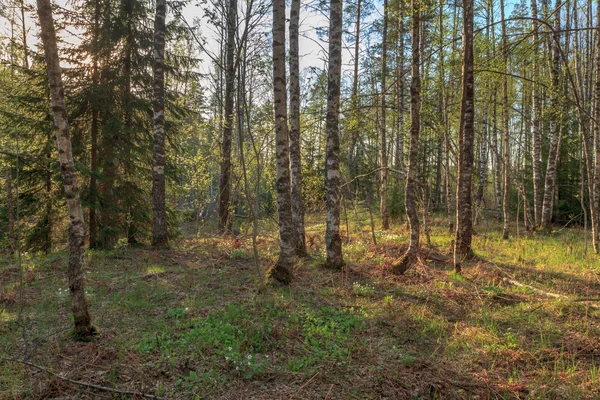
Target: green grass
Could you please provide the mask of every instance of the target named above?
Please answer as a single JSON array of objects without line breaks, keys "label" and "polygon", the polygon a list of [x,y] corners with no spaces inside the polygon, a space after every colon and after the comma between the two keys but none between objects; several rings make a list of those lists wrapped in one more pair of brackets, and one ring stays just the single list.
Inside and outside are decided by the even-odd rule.
[{"label": "green grass", "polygon": [[[0,261],[0,345],[4,355],[23,359],[26,348],[30,360],[73,379],[172,398],[325,398],[354,399],[375,398],[502,399],[506,398],[557,399],[592,399],[600,397],[600,330],[598,302],[581,300],[600,297],[600,261],[589,252],[586,256],[580,229],[566,229],[550,234],[528,234],[502,241],[498,225],[485,219],[478,227],[473,246],[480,260],[465,264],[463,275],[455,275],[449,263],[420,263],[400,278],[389,274],[389,265],[402,254],[408,236],[404,223],[386,232],[377,231],[378,246],[372,245],[368,214],[361,214],[366,244],[352,221],[344,250],[347,265],[341,272],[320,268],[323,253],[321,220],[309,217],[310,257],[295,267],[295,280],[290,288],[271,288],[259,294],[249,238],[234,241],[205,238],[182,238],[174,250],[161,252],[123,247],[112,251],[88,252],[86,282],[91,314],[101,334],[89,343],[72,342],[68,333],[71,323],[66,276],[66,253],[28,254],[22,260],[28,278],[23,288],[24,306],[20,315],[18,273],[8,258]],[[0,360],[0,398],[112,398],[108,393],[92,392],[41,373],[31,375],[29,367]],[[433,250],[446,256],[451,239],[443,218],[430,226]],[[275,230],[259,238],[262,267],[274,261],[278,253]],[[510,285],[508,278],[538,289]],[[542,295],[539,290],[564,296],[557,298]]]}]

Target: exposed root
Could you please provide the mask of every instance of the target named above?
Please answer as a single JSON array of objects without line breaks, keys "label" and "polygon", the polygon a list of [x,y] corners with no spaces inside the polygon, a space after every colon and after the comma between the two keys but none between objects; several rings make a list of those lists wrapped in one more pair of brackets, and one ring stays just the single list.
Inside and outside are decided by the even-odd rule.
[{"label": "exposed root", "polygon": [[269,267],[265,275],[266,279],[269,284],[279,284],[287,286],[291,283],[293,277],[292,274],[291,266],[285,265],[280,261],[276,261],[278,262]]},{"label": "exposed root", "polygon": [[418,259],[418,250],[409,248],[405,254],[396,262],[392,266],[392,271],[396,274],[402,275],[410,268],[415,265]]}]

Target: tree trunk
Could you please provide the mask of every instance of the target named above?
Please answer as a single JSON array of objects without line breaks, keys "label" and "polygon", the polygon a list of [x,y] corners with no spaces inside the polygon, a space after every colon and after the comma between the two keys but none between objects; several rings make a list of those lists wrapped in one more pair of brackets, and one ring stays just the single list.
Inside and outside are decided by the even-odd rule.
[{"label": "tree trunk", "polygon": [[273,5],[273,67],[276,155],[276,183],[278,214],[279,218],[280,250],[278,261],[267,272],[267,279],[273,282],[277,282],[286,285],[292,281],[292,268],[294,261],[295,250],[292,217],[290,178],[289,140],[287,116],[286,77],[285,56],[285,0],[274,0]]},{"label": "tree trunk", "polygon": [[474,99],[473,32],[474,7],[473,0],[463,0],[463,55],[462,78],[462,92],[460,121],[457,189],[457,227],[454,254],[454,269],[458,274],[461,270],[461,259],[473,257],[473,251],[471,246],[472,238],[472,200],[471,181],[473,161],[474,115]]},{"label": "tree trunk", "polygon": [[533,184],[534,200],[534,221],[535,227],[541,226],[543,198],[542,186],[541,157],[540,109],[538,87],[535,82],[538,77],[538,59],[537,54],[539,39],[539,24],[536,20],[538,13],[536,0],[531,0],[530,6],[532,18],[533,47],[532,60],[532,74],[533,78],[532,87],[531,112],[532,158]]},{"label": "tree trunk", "polygon": [[[98,195],[97,190],[97,176],[98,170],[97,143],[99,127],[99,120],[98,122],[99,113],[97,105],[98,101],[95,95],[91,101],[92,114],[91,131],[91,146],[90,157],[91,161],[90,170],[91,168],[89,195],[90,195],[89,224],[89,248],[94,250],[97,246],[97,239],[96,235],[97,231],[96,219],[97,199]],[[99,83],[98,52],[99,52],[98,39],[100,32],[99,26],[100,12],[100,1],[96,0],[95,5],[94,23],[93,27],[94,31],[94,35],[92,49],[92,82],[94,93],[97,94]]]},{"label": "tree trunk", "polygon": [[164,68],[165,34],[166,0],[156,0],[156,12],[154,24],[154,149],[152,181],[153,213],[154,225],[152,245],[159,248],[168,246],[166,208],[165,167],[165,109],[164,105],[165,95]]},{"label": "tree trunk", "polygon": [[340,103],[342,32],[342,0],[330,0],[329,53],[328,89],[327,103],[326,132],[327,143],[326,148],[326,234],[327,266],[333,268],[341,268],[343,264],[342,249],[342,242],[340,234],[341,175],[339,161],[340,142],[339,137],[339,113]]},{"label": "tree trunk", "polygon": [[381,79],[381,160],[380,183],[380,211],[382,222],[382,228],[385,230],[389,229],[389,225],[387,207],[387,193],[388,171],[387,136],[386,135],[386,95],[387,57],[388,12],[388,0],[384,0],[384,14],[382,40]]},{"label": "tree trunk", "polygon": [[7,204],[7,224],[8,222],[7,232],[10,245],[9,250],[10,254],[14,254],[17,250],[15,230],[15,209],[13,189],[12,181],[13,181],[12,174],[12,167],[8,166],[6,174],[6,182]]},{"label": "tree trunk", "polygon": [[504,0],[500,0],[502,39],[503,68],[505,73],[503,76],[503,137],[504,141],[503,148],[504,153],[503,158],[504,169],[503,216],[503,239],[508,239],[509,235],[510,213],[510,157],[509,140],[508,87],[508,78],[507,74],[508,66],[508,48],[504,4]]},{"label": "tree trunk", "polygon": [[304,209],[302,195],[302,175],[301,160],[300,137],[300,103],[299,62],[299,24],[300,0],[292,0],[291,5],[289,30],[290,34],[290,55],[289,59],[290,77],[290,133],[289,131],[290,152],[291,186],[292,218],[295,238],[294,239],[298,256],[307,256],[306,250],[304,222]]},{"label": "tree trunk", "polygon": [[409,248],[400,261],[394,264],[393,268],[396,273],[402,274],[416,262],[419,247],[420,233],[420,227],[418,215],[416,198],[417,190],[417,174],[418,150],[420,131],[420,92],[421,88],[420,71],[420,54],[421,48],[420,44],[421,10],[419,0],[412,0],[411,4],[412,14],[412,51],[411,74],[412,81],[410,89],[410,116],[411,120],[410,133],[410,144],[408,165],[405,192],[405,209],[411,232]]},{"label": "tree trunk", "polygon": [[74,320],[74,334],[76,338],[84,338],[94,334],[95,330],[91,323],[84,291],[84,275],[83,270],[84,258],[85,226],[73,158],[68,120],[64,97],[64,92],[51,4],[49,0],[37,0],[41,32],[41,38],[43,43],[49,83],[51,100],[57,139],[61,172],[69,215],[69,248],[68,277],[71,300],[71,308]]},{"label": "tree trunk", "polygon": [[[551,138],[547,163],[542,210],[541,228],[547,230],[551,228],[557,165],[558,163],[561,135],[560,116],[561,112],[560,107],[560,100],[558,94],[560,87],[559,79],[560,53],[557,32],[554,35],[550,34],[551,48],[551,58],[550,69],[552,82],[551,86],[553,93],[550,108],[550,124]],[[557,0],[554,18],[554,32],[560,31],[560,14],[561,0]]]},{"label": "tree trunk", "polygon": [[[593,244],[594,250],[597,254],[600,253],[600,247],[598,235],[600,224],[599,206],[598,203],[600,199],[600,33],[596,33],[596,57],[594,95],[594,105],[593,114],[595,121],[593,125],[594,129],[593,137],[594,139],[594,163],[593,196],[589,196],[592,203],[591,211],[592,215],[592,224]],[[596,7],[598,24],[600,24],[600,0],[599,0]]]},{"label": "tree trunk", "polygon": [[227,31],[225,83],[225,114],[223,120],[223,131],[221,147],[221,169],[219,195],[219,204],[218,227],[219,234],[227,231],[229,224],[229,219],[231,168],[231,153],[233,122],[235,67],[234,55],[237,23],[237,0],[229,0],[227,15]]},{"label": "tree trunk", "polygon": [[395,152],[395,167],[400,171],[404,171],[404,105],[405,89],[404,68],[404,25],[403,2],[400,0],[398,2],[398,15],[397,22],[398,40],[397,38],[398,45],[396,59],[396,85],[397,95],[396,104],[398,108],[397,111],[397,128]]}]

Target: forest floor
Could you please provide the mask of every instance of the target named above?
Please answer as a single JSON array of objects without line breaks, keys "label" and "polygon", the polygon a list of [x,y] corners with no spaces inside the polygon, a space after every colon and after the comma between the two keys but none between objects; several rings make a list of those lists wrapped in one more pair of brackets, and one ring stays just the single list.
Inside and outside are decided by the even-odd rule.
[{"label": "forest floor", "polygon": [[[86,281],[91,314],[100,334],[89,342],[73,342],[69,333],[71,322],[66,272],[67,254],[23,255],[24,291],[19,290],[20,271],[6,258],[0,261],[0,399],[109,399],[121,396],[64,380],[63,378],[120,390],[173,399],[600,399],[600,260],[584,253],[583,230],[567,228],[548,234],[522,234],[503,242],[498,225],[489,221],[477,226],[473,244],[479,260],[463,264],[464,274],[453,274],[449,249],[452,238],[441,219],[431,227],[431,246],[422,252],[419,264],[400,277],[390,274],[391,263],[402,255],[409,237],[405,225],[398,224],[387,232],[376,231],[377,245],[372,245],[370,231],[345,237],[344,250],[347,265],[341,272],[322,268],[324,226],[315,215],[309,222],[308,240],[311,257],[296,264],[291,287],[273,287],[259,293],[250,238],[181,237],[169,251],[122,247],[112,251],[88,251]],[[276,230],[263,230],[271,234],[258,237],[263,268],[273,262],[277,254]],[[62,377],[8,359],[27,360]]]}]

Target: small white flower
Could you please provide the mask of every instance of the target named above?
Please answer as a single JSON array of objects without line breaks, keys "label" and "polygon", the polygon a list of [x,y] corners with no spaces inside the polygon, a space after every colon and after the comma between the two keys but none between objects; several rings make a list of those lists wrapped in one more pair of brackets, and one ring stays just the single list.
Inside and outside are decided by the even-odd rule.
[{"label": "small white flower", "polygon": [[232,351],[232,347],[229,347],[228,350],[231,351]]},{"label": "small white flower", "polygon": [[226,356],[225,358],[227,362],[229,359],[230,358]]},{"label": "small white flower", "polygon": [[252,359],[252,355],[250,354],[249,353],[247,357],[249,361],[250,360]]}]

